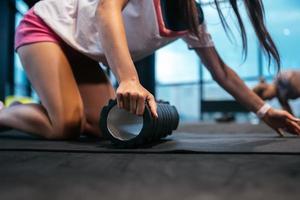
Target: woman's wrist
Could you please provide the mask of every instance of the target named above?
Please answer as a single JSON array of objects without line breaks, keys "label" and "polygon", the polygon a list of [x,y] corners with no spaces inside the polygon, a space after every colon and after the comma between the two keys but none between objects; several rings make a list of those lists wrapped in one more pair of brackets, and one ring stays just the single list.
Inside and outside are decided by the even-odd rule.
[{"label": "woman's wrist", "polygon": [[139,78],[136,70],[135,69],[134,65],[132,66],[128,65],[130,66],[125,67],[113,68],[111,68],[113,71],[116,77],[119,84],[123,82],[139,82]]},{"label": "woman's wrist", "polygon": [[119,83],[128,82],[133,82],[140,83],[138,76],[134,76],[130,77],[126,77],[120,78]]},{"label": "woman's wrist", "polygon": [[265,116],[272,107],[267,103],[265,103],[256,113],[257,117],[261,119],[265,117]]}]

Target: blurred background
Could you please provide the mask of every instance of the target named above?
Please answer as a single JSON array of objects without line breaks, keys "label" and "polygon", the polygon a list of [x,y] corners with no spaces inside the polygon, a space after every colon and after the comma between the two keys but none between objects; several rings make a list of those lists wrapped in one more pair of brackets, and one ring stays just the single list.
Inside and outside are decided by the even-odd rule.
[{"label": "blurred background", "polygon": [[[140,76],[141,80],[146,87],[155,94],[156,98],[165,100],[176,106],[180,114],[182,121],[192,122],[198,121],[213,122],[225,116],[230,115],[229,119],[241,123],[247,122],[258,123],[258,119],[252,114],[247,111],[241,106],[227,93],[214,82],[212,78],[199,59],[193,51],[188,50],[187,46],[181,39],[159,50],[153,55],[143,60],[136,63]],[[227,64],[233,68],[249,87],[252,87],[258,83],[260,77],[264,77],[270,83],[277,73],[272,63],[269,68],[267,60],[262,52],[250,23],[247,18],[242,2],[240,2],[240,6],[247,30],[249,47],[247,60],[243,60],[241,43],[239,33],[234,15],[228,5],[226,0],[221,1],[222,9],[227,20],[232,30],[234,37],[228,38],[223,29],[216,8],[206,0],[200,0],[203,7],[208,28],[216,47],[220,54]],[[38,97],[30,85],[23,70],[17,54],[13,51],[13,45],[14,31],[19,22],[24,14],[37,0],[2,0],[0,3],[0,40],[1,44],[0,55],[0,99],[8,102],[14,99],[20,98],[24,101],[38,101]],[[267,26],[280,52],[282,60],[282,70],[300,69],[300,57],[297,55],[300,50],[300,28],[299,24],[300,20],[300,0],[275,0],[263,0],[265,6]],[[294,100],[290,102],[294,111],[295,115],[300,116],[300,100]],[[275,107],[280,107],[276,99],[269,102]]]}]

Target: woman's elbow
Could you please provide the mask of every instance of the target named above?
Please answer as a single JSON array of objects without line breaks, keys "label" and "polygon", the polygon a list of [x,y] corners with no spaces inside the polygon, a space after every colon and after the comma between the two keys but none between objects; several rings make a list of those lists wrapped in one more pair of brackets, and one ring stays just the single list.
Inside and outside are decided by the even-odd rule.
[{"label": "woman's elbow", "polygon": [[108,6],[104,5],[104,3],[100,3],[103,1],[100,1],[98,6],[96,10],[96,15],[97,19],[100,19],[105,18],[106,14],[106,11],[109,9],[105,8]]},{"label": "woman's elbow", "polygon": [[114,2],[115,1],[109,0],[100,0],[97,7],[96,12],[96,17],[99,19],[104,19],[109,16],[109,12],[110,13],[116,9],[117,9],[117,7]]},{"label": "woman's elbow", "polygon": [[105,15],[109,12],[110,14],[112,11],[116,11],[121,12],[124,8],[125,6],[128,2],[128,0],[100,0],[97,7],[97,12],[96,10],[97,15],[102,16],[107,16]]}]

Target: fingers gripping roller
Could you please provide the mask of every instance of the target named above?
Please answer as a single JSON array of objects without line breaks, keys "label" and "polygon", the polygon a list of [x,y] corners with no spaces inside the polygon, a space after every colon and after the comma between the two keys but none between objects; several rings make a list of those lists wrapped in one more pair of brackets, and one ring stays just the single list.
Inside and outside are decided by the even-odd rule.
[{"label": "fingers gripping roller", "polygon": [[177,129],[179,122],[179,116],[176,108],[168,103],[169,102],[158,101],[157,106],[158,118],[156,119],[152,116],[150,110],[148,106],[145,107],[145,111],[143,116],[138,116],[131,113],[123,109],[118,109],[116,100],[110,100],[108,104],[102,110],[100,118],[100,127],[105,138],[110,140],[112,143],[114,145],[125,148],[135,148],[147,144],[156,142],[165,137],[172,134],[172,131]]}]

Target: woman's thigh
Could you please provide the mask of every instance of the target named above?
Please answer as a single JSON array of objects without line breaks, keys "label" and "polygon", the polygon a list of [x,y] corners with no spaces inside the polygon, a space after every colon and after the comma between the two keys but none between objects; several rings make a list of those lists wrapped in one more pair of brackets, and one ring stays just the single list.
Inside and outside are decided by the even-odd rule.
[{"label": "woman's thigh", "polygon": [[100,114],[103,106],[107,104],[109,99],[115,98],[115,93],[110,81],[102,69],[99,65],[99,63],[85,56],[74,50],[69,47],[65,47],[65,51],[71,65],[83,102],[86,121],[84,133],[90,135],[98,137],[102,135],[99,126]]},{"label": "woman's thigh", "polygon": [[49,42],[42,42],[23,46],[18,49],[18,53],[20,56],[23,67],[33,87],[36,91],[40,99],[42,104],[45,108],[52,124],[64,126],[64,123],[81,123],[82,127],[84,122],[83,104],[78,87],[68,60],[62,49],[58,44]]}]

